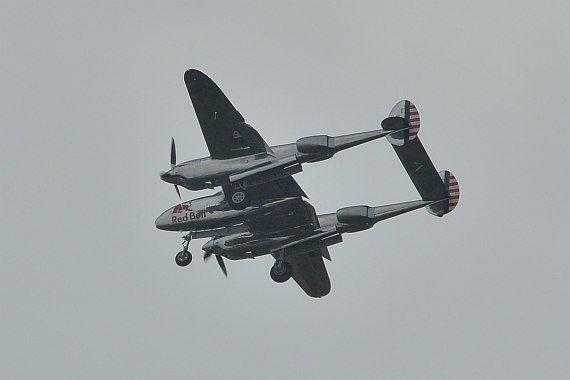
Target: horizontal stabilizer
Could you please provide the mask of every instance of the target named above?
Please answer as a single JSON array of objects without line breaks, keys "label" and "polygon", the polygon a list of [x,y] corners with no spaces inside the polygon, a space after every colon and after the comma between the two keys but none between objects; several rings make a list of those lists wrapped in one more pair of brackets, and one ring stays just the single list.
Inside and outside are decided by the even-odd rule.
[{"label": "horizontal stabilizer", "polygon": [[397,155],[413,183],[423,200],[428,200],[433,201],[447,198],[447,192],[443,183],[438,173],[418,137],[402,146],[392,145]]}]

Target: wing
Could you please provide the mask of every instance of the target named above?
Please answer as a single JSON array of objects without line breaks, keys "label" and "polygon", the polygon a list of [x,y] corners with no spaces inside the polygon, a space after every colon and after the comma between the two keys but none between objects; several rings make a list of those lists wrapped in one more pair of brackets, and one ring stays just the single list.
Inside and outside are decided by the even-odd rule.
[{"label": "wing", "polygon": [[313,207],[307,202],[298,197],[286,203],[278,209],[274,210],[270,213],[261,215],[258,214],[251,217],[246,216],[245,222],[249,230],[255,234],[266,235],[270,234],[285,235],[297,235],[301,238],[311,235],[319,228],[318,221]]},{"label": "wing", "polygon": [[185,72],[184,78],[189,94],[211,157],[215,159],[227,159],[261,153],[266,153],[271,150],[256,130],[246,123],[244,118],[234,107],[217,85],[207,76],[197,70],[191,69]]},{"label": "wing", "polygon": [[[322,257],[330,257],[327,247],[322,247],[301,254],[288,256],[284,260],[291,264],[293,271],[292,277],[303,290],[311,297],[322,297],[328,294],[331,288],[330,280]],[[313,207],[307,202],[299,199],[299,201],[292,204],[285,208],[277,215],[272,215],[270,221],[266,219],[258,221],[258,225],[252,227],[256,228],[273,229],[273,230],[298,228],[298,232],[301,237],[303,234],[310,235],[320,227],[317,216]],[[279,254],[274,254],[275,259],[279,257]]]},{"label": "wing", "polygon": [[302,289],[311,297],[321,297],[325,296],[330,292],[331,288],[330,280],[323,260],[324,253],[320,250],[327,250],[326,255],[328,255],[328,251],[326,247],[300,255],[289,257],[286,261],[290,263],[293,269],[293,278]]}]

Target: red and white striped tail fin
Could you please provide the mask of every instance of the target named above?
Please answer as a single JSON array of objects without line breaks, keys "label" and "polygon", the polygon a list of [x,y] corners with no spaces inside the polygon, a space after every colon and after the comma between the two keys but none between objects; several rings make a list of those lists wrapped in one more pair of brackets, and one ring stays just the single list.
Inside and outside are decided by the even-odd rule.
[{"label": "red and white striped tail fin", "polygon": [[395,105],[390,112],[389,117],[396,117],[405,119],[410,128],[403,131],[393,133],[387,136],[388,141],[393,145],[402,146],[409,141],[415,139],[420,129],[420,117],[419,112],[414,104],[408,100],[402,100]]},{"label": "red and white striped tail fin", "polygon": [[413,103],[409,102],[410,106],[409,111],[409,126],[410,124],[409,136],[410,140],[415,138],[417,135],[419,131],[420,127],[420,119],[419,112],[416,107]]},{"label": "red and white striped tail fin", "polygon": [[443,183],[446,191],[449,197],[441,201],[433,203],[427,206],[427,210],[432,214],[440,217],[452,211],[457,205],[459,201],[460,194],[458,182],[454,175],[450,172],[446,170],[438,172]]}]

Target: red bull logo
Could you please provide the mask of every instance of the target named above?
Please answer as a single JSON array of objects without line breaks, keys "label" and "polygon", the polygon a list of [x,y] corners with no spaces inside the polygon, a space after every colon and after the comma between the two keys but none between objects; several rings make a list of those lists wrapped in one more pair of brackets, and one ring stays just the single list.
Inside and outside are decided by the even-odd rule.
[{"label": "red bull logo", "polygon": [[192,211],[191,207],[190,209],[190,204],[180,204],[175,206],[172,212],[174,214],[181,213],[185,211]]}]

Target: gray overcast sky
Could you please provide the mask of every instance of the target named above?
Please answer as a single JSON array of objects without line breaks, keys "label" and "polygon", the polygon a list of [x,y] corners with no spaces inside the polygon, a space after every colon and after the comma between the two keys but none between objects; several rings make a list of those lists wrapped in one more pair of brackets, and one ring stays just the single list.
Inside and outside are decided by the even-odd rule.
[{"label": "gray overcast sky", "polygon": [[[448,379],[563,378],[569,373],[570,331],[568,230],[569,214],[568,148],[570,37],[568,1],[498,1],[376,2],[147,1],[97,2],[4,1],[0,15],[1,40],[1,153],[0,372],[0,379],[123,378],[334,378]],[[327,264],[332,283],[332,293],[321,300],[309,299],[294,282],[278,285],[268,277],[272,258],[227,263],[230,278],[224,279],[215,262],[202,263],[199,242],[190,244],[196,259],[187,269],[175,266],[173,256],[180,248],[180,234],[155,230],[155,217],[178,200],[173,188],[159,180],[158,172],[168,168],[170,136],[176,137],[179,161],[208,154],[182,78],[187,67],[200,68],[217,82],[238,109],[270,144],[291,142],[302,136],[325,133],[333,135],[375,129],[399,99],[412,99],[422,115],[421,139],[438,170],[449,169],[458,177],[462,197],[456,211],[440,220],[421,210],[380,223],[373,230],[345,236],[345,242],[330,249],[333,261]],[[330,161],[308,166],[296,177],[320,214],[356,204],[380,205],[419,198],[388,142],[380,140],[340,154]],[[209,193],[184,191],[186,200]]]}]

